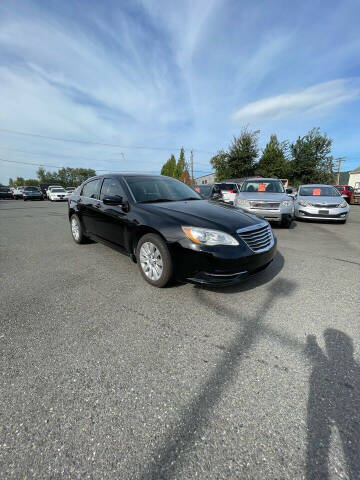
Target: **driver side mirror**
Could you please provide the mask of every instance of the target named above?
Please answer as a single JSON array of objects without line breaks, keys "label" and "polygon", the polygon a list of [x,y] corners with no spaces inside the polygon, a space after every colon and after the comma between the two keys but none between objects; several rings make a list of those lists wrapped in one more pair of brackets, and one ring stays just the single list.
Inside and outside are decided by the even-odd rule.
[{"label": "driver side mirror", "polygon": [[123,197],[122,197],[118,195],[105,195],[102,200],[104,204],[109,205],[122,205],[124,204]]}]

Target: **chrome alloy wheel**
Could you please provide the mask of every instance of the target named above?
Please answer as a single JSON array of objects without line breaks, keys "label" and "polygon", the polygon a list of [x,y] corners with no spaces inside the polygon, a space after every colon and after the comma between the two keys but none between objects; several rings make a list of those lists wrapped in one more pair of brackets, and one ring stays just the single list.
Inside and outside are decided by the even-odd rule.
[{"label": "chrome alloy wheel", "polygon": [[80,237],[80,227],[78,222],[76,218],[72,218],[71,221],[71,228],[72,234],[75,240],[78,241]]},{"label": "chrome alloy wheel", "polygon": [[161,278],[163,271],[163,261],[159,250],[153,243],[149,242],[145,242],[140,249],[140,263],[143,271],[148,278],[153,281],[157,281]]}]

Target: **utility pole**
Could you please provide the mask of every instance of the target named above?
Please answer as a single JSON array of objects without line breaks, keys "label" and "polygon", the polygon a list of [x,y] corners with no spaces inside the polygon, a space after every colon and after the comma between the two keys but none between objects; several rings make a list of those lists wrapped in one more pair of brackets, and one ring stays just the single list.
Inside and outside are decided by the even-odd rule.
[{"label": "utility pole", "polygon": [[194,177],[193,160],[193,150],[191,150],[190,158],[191,170],[191,179],[193,185],[194,183]]},{"label": "utility pole", "polygon": [[345,157],[340,157],[336,159],[338,163],[338,167],[336,177],[336,184],[338,185],[340,181],[340,177],[341,163],[344,162],[345,162]]}]

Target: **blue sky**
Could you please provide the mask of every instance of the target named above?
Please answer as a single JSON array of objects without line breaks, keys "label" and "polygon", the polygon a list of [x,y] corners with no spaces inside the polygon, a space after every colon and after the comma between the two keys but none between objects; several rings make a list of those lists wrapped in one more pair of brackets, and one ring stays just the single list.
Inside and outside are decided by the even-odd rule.
[{"label": "blue sky", "polygon": [[[263,147],[272,132],[282,139],[294,140],[314,126],[319,126],[333,138],[333,155],[347,157],[344,170],[360,166],[360,2],[356,0],[267,1],[215,0],[149,1],[74,0],[62,2],[49,0],[28,1],[2,0],[0,8],[0,128],[48,136],[121,145],[116,147],[71,143],[11,134],[0,130],[0,158],[18,162],[89,167],[99,170],[157,172],[169,155],[182,145],[194,149],[195,174],[200,175],[211,171],[208,158],[220,148],[225,148],[244,125],[261,130],[260,143]],[[0,182],[7,183],[9,176],[34,177],[37,167],[0,162]],[[155,147],[159,150],[130,148],[136,146]]]}]

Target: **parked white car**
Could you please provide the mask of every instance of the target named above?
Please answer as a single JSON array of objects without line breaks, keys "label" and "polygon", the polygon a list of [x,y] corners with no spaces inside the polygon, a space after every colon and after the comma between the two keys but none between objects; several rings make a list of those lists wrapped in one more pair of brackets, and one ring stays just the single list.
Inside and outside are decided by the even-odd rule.
[{"label": "parked white car", "polygon": [[237,183],[225,182],[219,182],[214,184],[220,188],[220,189],[222,196],[224,202],[228,203],[233,204],[236,196],[239,191],[239,187]]},{"label": "parked white car", "polygon": [[49,192],[48,197],[50,201],[62,201],[67,200],[66,193],[65,189],[61,187],[52,187]]},{"label": "parked white car", "polygon": [[344,197],[340,194],[336,188],[330,185],[318,184],[313,184],[311,185],[303,185],[299,186],[295,204],[295,217],[299,219],[324,220],[329,220],[341,223],[345,223],[349,214],[349,206]]},{"label": "parked white car", "polygon": [[49,199],[49,195],[50,193],[52,188],[64,188],[60,185],[51,185],[47,188],[46,193],[46,194]]},{"label": "parked white car", "polygon": [[18,200],[23,198],[24,186],[18,186],[13,189],[13,195],[14,199]]},{"label": "parked white car", "polygon": [[68,187],[65,189],[66,193],[66,198],[69,198],[71,194],[75,191],[76,187]]}]

